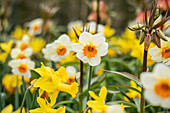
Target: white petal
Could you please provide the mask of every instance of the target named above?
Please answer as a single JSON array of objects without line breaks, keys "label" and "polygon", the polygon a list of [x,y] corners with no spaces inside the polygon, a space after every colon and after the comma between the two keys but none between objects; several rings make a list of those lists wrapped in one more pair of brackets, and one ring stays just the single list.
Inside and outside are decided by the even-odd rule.
[{"label": "white petal", "polygon": [[24,77],[31,78],[31,74],[30,70],[27,70],[27,72],[23,74]]},{"label": "white petal", "polygon": [[70,75],[75,75],[76,73],[76,69],[72,66],[67,66],[66,69],[67,74]]},{"label": "white petal", "polygon": [[85,56],[83,56],[85,55],[79,52],[76,54],[76,57],[82,61],[82,62],[86,63],[90,60]]},{"label": "white petal", "polygon": [[167,98],[163,100],[161,104],[162,107],[166,108],[170,108],[170,98]]},{"label": "white petal", "polygon": [[148,72],[145,72],[141,73],[141,81],[145,89],[149,89],[155,87],[153,86],[157,83],[157,79],[156,81],[154,77],[155,76],[154,73]]},{"label": "white petal", "polygon": [[18,61],[19,60],[13,60],[9,61],[8,65],[13,68],[17,68],[19,64]]},{"label": "white petal", "polygon": [[15,49],[12,49],[11,53],[11,57],[14,59],[18,58],[17,57],[21,52],[22,51],[18,48],[13,48]]},{"label": "white petal", "polygon": [[61,35],[58,39],[58,41],[60,44],[67,45],[70,43],[70,39],[68,35],[65,34]]},{"label": "white petal", "polygon": [[161,50],[161,49],[156,46],[150,49],[149,50],[149,54],[152,56],[151,59],[157,62],[161,62],[162,55]]},{"label": "white petal", "polygon": [[97,47],[101,46],[105,41],[106,40],[104,36],[103,35],[98,33],[98,34],[93,35],[92,41],[93,45],[95,45]]},{"label": "white petal", "polygon": [[59,62],[61,60],[60,56],[56,55],[58,54],[53,54],[51,55],[50,56],[51,60],[57,62]]},{"label": "white petal", "polygon": [[84,46],[79,43],[74,43],[72,46],[72,50],[75,52],[82,52],[84,47]]},{"label": "white petal", "polygon": [[106,43],[104,43],[98,48],[97,49],[97,54],[100,56],[105,56],[108,52],[108,43],[104,42]]},{"label": "white petal", "polygon": [[101,57],[97,55],[94,57],[90,58],[89,63],[89,65],[94,66],[99,65],[101,61]]},{"label": "white petal", "polygon": [[23,53],[25,55],[28,57],[30,57],[31,56],[33,51],[32,52],[32,48],[28,48],[24,50]]},{"label": "white petal", "polygon": [[79,38],[79,42],[84,45],[89,45],[90,43],[90,39],[93,35],[87,32],[83,32],[83,34],[82,32]]}]

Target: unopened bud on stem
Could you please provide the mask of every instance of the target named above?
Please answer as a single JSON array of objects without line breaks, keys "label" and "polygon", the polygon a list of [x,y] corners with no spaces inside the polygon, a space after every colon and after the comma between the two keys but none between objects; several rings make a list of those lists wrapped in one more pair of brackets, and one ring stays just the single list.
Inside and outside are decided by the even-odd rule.
[{"label": "unopened bud on stem", "polygon": [[147,52],[151,41],[151,36],[148,32],[145,36],[144,41],[144,48]]}]

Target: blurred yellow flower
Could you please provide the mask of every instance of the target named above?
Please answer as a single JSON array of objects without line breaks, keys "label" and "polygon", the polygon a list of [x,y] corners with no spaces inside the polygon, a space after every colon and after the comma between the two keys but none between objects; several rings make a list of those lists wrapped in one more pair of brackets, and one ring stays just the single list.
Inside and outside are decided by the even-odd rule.
[{"label": "blurred yellow flower", "polygon": [[104,72],[103,68],[104,70],[104,66],[102,66],[97,70],[97,74],[96,72],[97,76],[98,76],[103,74]]},{"label": "blurred yellow flower", "polygon": [[77,59],[75,54],[74,56],[74,52],[70,52],[70,54],[61,60],[59,63],[62,64],[69,62],[76,61]]},{"label": "blurred yellow flower", "polygon": [[0,43],[0,62],[1,60],[3,64],[4,63],[12,47],[13,41],[11,40],[7,43]]},{"label": "blurred yellow flower", "polygon": [[[13,112],[13,108],[12,104],[10,104],[4,108],[1,112],[1,113],[20,113],[20,108],[19,108],[15,111]],[[25,108],[23,106],[22,113],[25,113]]]},{"label": "blurred yellow flower", "polygon": [[117,55],[117,51],[111,48],[108,48],[108,53],[107,53],[109,57],[113,57]]},{"label": "blurred yellow flower", "polygon": [[[21,92],[22,78],[21,76],[12,74],[6,74],[3,79],[2,83],[5,88],[6,91],[10,93],[13,93],[15,91],[17,84],[17,77],[18,79],[18,88],[19,94]],[[29,80],[31,79],[24,77],[25,82],[28,83],[29,83]]]},{"label": "blurred yellow flower", "polygon": [[[141,94],[140,93],[133,90],[128,90],[130,91],[126,93],[127,96],[134,99],[137,98],[141,98]],[[138,89],[140,91],[141,91],[141,87],[137,86],[137,84],[133,81],[132,80],[130,81],[131,87]],[[125,97],[124,97],[125,101],[130,101]]]},{"label": "blurred yellow flower", "polygon": [[16,39],[19,40],[21,40],[24,35],[32,36],[28,33],[28,31],[27,30],[23,30],[21,26],[16,26],[15,30],[11,33],[11,36]]},{"label": "blurred yellow flower", "polygon": [[109,25],[105,25],[104,28],[104,34],[106,38],[113,36],[115,32],[115,29],[111,28]]},{"label": "blurred yellow flower", "polygon": [[[133,47],[131,52],[130,55],[137,58],[137,59],[141,61],[142,64],[143,60],[143,56],[144,48],[144,44],[140,45],[139,44],[139,40],[136,40],[136,44],[132,45],[135,47]],[[151,57],[148,53],[147,58],[147,65],[149,66],[153,66],[151,65],[155,64],[155,61],[151,60]],[[151,41],[149,49],[155,46],[156,45],[152,42]]]},{"label": "blurred yellow flower", "polygon": [[31,113],[65,113],[65,107],[59,107],[58,109],[54,109],[50,108],[52,107],[48,102],[48,101],[43,99],[39,97],[37,99],[38,105],[39,103],[40,108],[37,108],[33,110],[28,111]]},{"label": "blurred yellow flower", "polygon": [[40,38],[35,38],[35,37],[31,39],[30,44],[30,45],[33,50],[33,52],[37,53],[35,52],[40,52],[43,47],[44,47],[46,43],[44,39]]}]

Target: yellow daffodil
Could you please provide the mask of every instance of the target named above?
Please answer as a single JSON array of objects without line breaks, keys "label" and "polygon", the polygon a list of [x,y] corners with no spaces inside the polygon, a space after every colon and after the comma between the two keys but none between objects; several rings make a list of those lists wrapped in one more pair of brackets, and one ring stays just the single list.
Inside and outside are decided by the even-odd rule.
[{"label": "yellow daffodil", "polygon": [[54,109],[50,108],[53,107],[48,103],[49,102],[39,97],[37,97],[37,101],[40,107],[41,108],[37,108],[33,110],[28,111],[31,113],[65,113],[65,107],[59,107],[58,109]]},{"label": "yellow daffodil", "polygon": [[[135,57],[139,60],[140,60],[142,64],[143,61],[143,57],[144,45],[145,44],[139,45],[139,40],[136,40],[136,43],[132,46],[134,46],[130,54],[131,56]],[[152,60],[151,59],[151,55],[148,54],[147,57],[147,65],[149,66],[151,66],[156,63]],[[150,48],[151,48],[155,46],[156,45],[152,42],[151,41],[149,49]]]},{"label": "yellow daffodil", "polygon": [[33,52],[36,52],[34,53],[39,52],[40,52],[43,47],[44,47],[46,43],[44,39],[40,38],[32,38],[30,42],[30,45],[33,50]]},{"label": "yellow daffodil", "polygon": [[[78,85],[79,87],[78,83],[75,82],[70,85],[64,83],[67,79],[67,72],[66,72],[64,67],[61,67],[57,70],[59,71],[54,71],[52,68],[48,67],[46,67],[42,64],[41,68],[34,69],[34,71],[36,71],[41,76],[35,83],[34,82],[34,81],[30,83],[35,85],[32,86],[37,87],[41,87],[39,88],[45,91],[47,91],[47,93],[51,93],[55,91],[61,91],[69,93],[73,98],[77,96],[76,95],[78,91]],[[52,86],[54,87],[51,87]]]},{"label": "yellow daffodil", "polygon": [[116,50],[111,48],[108,48],[108,55],[109,57],[113,57],[117,55],[118,54]]},{"label": "yellow daffodil", "polygon": [[[7,106],[3,109],[2,109],[1,113],[16,113],[20,113],[20,108],[19,108],[15,111],[13,112],[13,108],[12,104],[10,104]],[[25,108],[23,106],[22,113],[25,113]]]},{"label": "yellow daffodil", "polygon": [[124,107],[121,106],[123,105],[119,106],[121,105],[116,105],[108,106],[110,105],[105,105],[105,99],[107,95],[107,90],[105,86],[103,86],[100,91],[99,93],[99,97],[98,95],[97,97],[93,91],[89,91],[90,96],[96,100],[89,100],[87,103],[88,106],[91,107],[93,112],[96,113],[124,113],[125,111],[124,112]]},{"label": "yellow daffodil", "polygon": [[104,34],[106,38],[113,36],[115,32],[115,30],[108,25],[105,25],[104,28]]},{"label": "yellow daffodil", "polygon": [[62,59],[59,63],[62,64],[69,62],[75,61],[79,59],[76,58],[76,54],[75,56],[73,51],[71,51],[69,55]]},{"label": "yellow daffodil", "polygon": [[61,61],[61,59],[65,58],[70,53],[71,49],[72,42],[70,42],[70,38],[65,34],[62,35],[56,40],[52,43],[46,45],[46,48],[43,48],[42,51],[44,53],[44,57],[48,60],[51,60],[57,62]]},{"label": "yellow daffodil", "polygon": [[12,69],[12,72],[17,75],[20,75],[26,77],[31,78],[31,71],[29,70],[33,70],[35,66],[35,63],[32,61],[28,59],[19,59],[15,60],[11,60],[8,64]]},{"label": "yellow daffodil", "polygon": [[89,63],[89,65],[94,66],[99,65],[101,61],[101,56],[105,56],[107,54],[108,50],[108,43],[105,42],[106,39],[105,38],[102,34],[97,34],[93,35],[87,32],[83,32],[80,36],[79,39],[79,43],[75,43],[72,48],[73,48],[73,51],[77,52],[76,56],[85,63]]},{"label": "yellow daffodil", "polygon": [[[18,75],[10,74],[6,74],[3,79],[2,83],[5,88],[6,91],[10,93],[13,93],[15,91],[17,84],[17,78],[18,80],[18,89],[20,94],[21,90],[19,89],[21,89],[22,81],[22,77]],[[29,80],[31,79],[24,77],[25,82],[28,83],[29,83]]]},{"label": "yellow daffodil", "polygon": [[16,26],[15,31],[13,31],[11,35],[12,35],[12,37],[18,40],[21,40],[24,35],[27,35],[31,37],[27,30],[23,30],[21,26]]},{"label": "yellow daffodil", "polygon": [[[137,98],[141,98],[141,94],[140,93],[133,90],[128,90],[130,91],[126,93],[127,96],[134,99]],[[131,87],[138,89],[140,91],[141,91],[141,87],[137,86],[137,85],[134,81],[130,80],[132,81],[129,83],[131,83]],[[125,97],[123,98],[127,101],[130,101]]]},{"label": "yellow daffodil", "polygon": [[141,75],[141,79],[143,86],[145,90],[144,91],[145,98],[153,105],[159,105],[164,108],[170,108],[170,67],[169,67],[162,63],[158,63],[160,64],[156,64],[153,69],[153,72],[143,72]]},{"label": "yellow daffodil", "polygon": [[12,40],[7,43],[0,43],[0,62],[1,60],[3,64],[4,63],[12,47],[13,41]]},{"label": "yellow daffodil", "polygon": [[104,72],[103,68],[104,70],[104,66],[100,66],[96,73],[98,77],[99,76],[102,75]]}]

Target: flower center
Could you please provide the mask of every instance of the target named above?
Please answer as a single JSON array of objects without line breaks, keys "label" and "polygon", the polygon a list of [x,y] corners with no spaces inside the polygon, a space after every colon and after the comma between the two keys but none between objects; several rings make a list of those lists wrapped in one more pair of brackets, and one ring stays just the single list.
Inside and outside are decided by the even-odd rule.
[{"label": "flower center", "polygon": [[44,99],[47,99],[48,101],[49,96],[48,98],[48,94],[45,90],[42,95],[43,100]]},{"label": "flower center", "polygon": [[166,98],[170,97],[170,82],[166,80],[164,80],[160,82],[154,86],[154,89],[157,95],[161,96],[162,98]]},{"label": "flower center", "polygon": [[23,54],[19,54],[17,57],[17,59],[23,59],[28,58]]},{"label": "flower center", "polygon": [[65,55],[66,51],[67,53],[67,48],[66,50],[65,46],[59,46],[57,49],[57,54],[61,56]]},{"label": "flower center", "polygon": [[69,84],[73,84],[71,83],[75,82],[75,77],[71,76],[73,77],[68,77],[67,82]]},{"label": "flower center", "polygon": [[33,28],[34,31],[37,31],[41,28],[37,25],[34,25]]},{"label": "flower center", "polygon": [[166,59],[170,57],[170,48],[165,48],[164,50],[163,48],[162,57],[164,57]]},{"label": "flower center", "polygon": [[29,45],[27,43],[23,42],[20,47],[20,48],[22,51],[26,49]]},{"label": "flower center", "polygon": [[94,57],[95,57],[95,56],[97,53],[96,47],[95,46],[87,45],[86,45],[83,50],[83,54],[89,58]]},{"label": "flower center", "polygon": [[19,72],[24,73],[27,71],[28,67],[26,64],[21,64],[18,68]]}]

